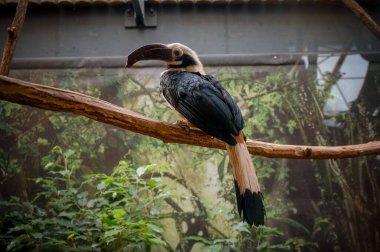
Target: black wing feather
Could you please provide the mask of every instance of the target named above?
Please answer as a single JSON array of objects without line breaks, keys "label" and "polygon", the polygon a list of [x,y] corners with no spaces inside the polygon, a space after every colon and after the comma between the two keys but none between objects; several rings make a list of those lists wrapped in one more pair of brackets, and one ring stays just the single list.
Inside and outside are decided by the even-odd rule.
[{"label": "black wing feather", "polygon": [[163,74],[161,78],[161,86],[164,97],[177,111],[194,125],[209,134],[231,145],[235,145],[236,141],[231,135],[238,135],[244,126],[244,122],[240,110],[229,94],[215,79],[210,76],[203,76],[198,74],[186,72],[172,72],[168,71]]}]

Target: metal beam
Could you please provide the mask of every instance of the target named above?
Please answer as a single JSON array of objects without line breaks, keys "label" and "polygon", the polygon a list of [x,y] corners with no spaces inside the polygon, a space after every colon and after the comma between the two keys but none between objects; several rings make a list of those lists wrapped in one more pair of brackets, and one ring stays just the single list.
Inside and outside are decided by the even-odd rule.
[{"label": "metal beam", "polygon": [[139,26],[144,26],[144,22],[145,10],[144,0],[133,0],[131,1],[133,6],[134,12],[134,16],[136,21],[136,25]]},{"label": "metal beam", "polygon": [[[293,53],[271,54],[226,54],[200,55],[200,58],[206,67],[211,66],[255,66],[272,65],[270,66],[286,65],[303,64],[302,57],[307,56],[310,64],[315,64],[315,60],[319,52],[310,52],[308,53]],[[127,58],[126,56],[114,56],[112,57],[61,57],[39,58],[15,58],[12,64],[12,69],[56,69],[101,67],[104,68],[124,68]],[[340,53],[329,54],[338,56],[344,54],[350,55],[353,54],[359,54],[364,58],[371,62],[378,63],[380,62],[380,53],[368,52],[340,52]],[[147,61],[143,62],[139,62],[139,67],[163,67],[162,63],[157,61]]]},{"label": "metal beam", "polygon": [[125,27],[128,28],[143,28],[143,27],[147,28],[156,27],[157,25],[157,12],[155,8],[151,7],[147,8],[146,12],[145,4],[144,0],[131,0],[132,6],[133,7],[129,7],[126,11],[125,18]]}]

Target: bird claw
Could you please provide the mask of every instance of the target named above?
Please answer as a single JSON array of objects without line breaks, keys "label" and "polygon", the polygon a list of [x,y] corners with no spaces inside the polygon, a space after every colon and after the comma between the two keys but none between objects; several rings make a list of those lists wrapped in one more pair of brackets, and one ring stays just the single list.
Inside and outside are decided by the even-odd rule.
[{"label": "bird claw", "polygon": [[190,126],[188,122],[184,120],[178,120],[175,124],[182,128],[188,133],[190,132]]}]

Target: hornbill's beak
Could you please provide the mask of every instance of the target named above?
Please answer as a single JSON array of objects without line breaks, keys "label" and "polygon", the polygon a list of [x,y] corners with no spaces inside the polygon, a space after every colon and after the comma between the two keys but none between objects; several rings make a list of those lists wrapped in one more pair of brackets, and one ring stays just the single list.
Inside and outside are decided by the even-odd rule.
[{"label": "hornbill's beak", "polygon": [[146,45],[137,49],[131,53],[128,57],[127,63],[126,67],[130,67],[137,62],[143,60],[156,60],[171,61],[174,59],[172,51],[172,49],[168,48],[166,45],[162,44],[149,44],[151,45]]}]

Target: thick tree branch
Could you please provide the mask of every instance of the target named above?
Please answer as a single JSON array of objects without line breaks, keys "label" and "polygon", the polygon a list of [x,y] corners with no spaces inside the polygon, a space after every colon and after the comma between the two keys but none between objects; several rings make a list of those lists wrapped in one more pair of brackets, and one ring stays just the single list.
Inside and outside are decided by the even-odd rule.
[{"label": "thick tree branch", "polygon": [[[0,99],[12,102],[31,106],[43,109],[64,112],[69,112],[77,115],[81,115],[95,120],[159,139],[165,142],[186,144],[214,148],[225,149],[225,144],[221,141],[209,136],[197,129],[189,128],[152,119],[102,100],[82,94],[70,91],[32,83],[4,76],[0,76]],[[380,154],[380,141],[375,141],[364,144],[332,147],[283,145],[250,140],[247,140],[247,145],[250,153],[256,155],[275,158],[316,159],[330,159],[345,158],[376,154]]]},{"label": "thick tree branch", "polygon": [[10,27],[7,28],[8,34],[7,40],[4,47],[1,64],[0,67],[0,74],[3,75],[8,75],[9,73],[10,66],[12,62],[14,52],[19,34],[24,22],[28,4],[28,0],[20,0],[18,3],[15,15],[12,23]]},{"label": "thick tree branch", "polygon": [[348,8],[357,16],[368,29],[372,31],[375,36],[380,39],[380,28],[379,26],[367,13],[355,0],[342,0],[342,1],[346,6]]}]

